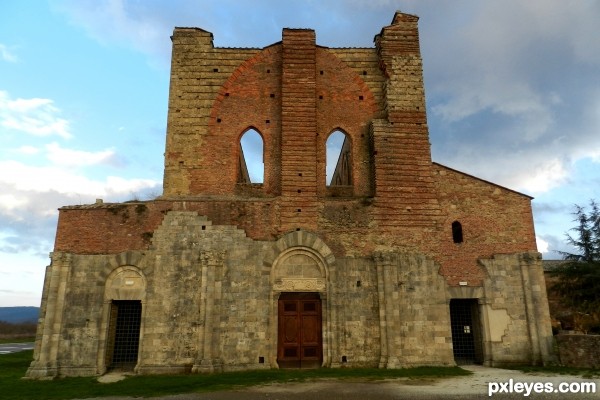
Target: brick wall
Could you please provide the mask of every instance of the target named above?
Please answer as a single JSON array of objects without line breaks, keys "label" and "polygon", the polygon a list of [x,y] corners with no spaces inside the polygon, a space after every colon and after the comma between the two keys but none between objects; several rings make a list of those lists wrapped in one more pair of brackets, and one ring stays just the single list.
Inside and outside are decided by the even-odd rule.
[{"label": "brick wall", "polygon": [[[442,214],[439,230],[440,236],[439,259],[443,260],[441,273],[446,276],[451,284],[457,285],[460,280],[479,282],[485,277],[477,262],[479,257],[502,253],[508,254],[536,250],[536,246],[531,206],[529,197],[435,163],[433,167]],[[456,220],[462,225],[463,243],[454,243],[452,233],[452,224]]]},{"label": "brick wall", "polygon": [[[176,28],[173,37],[173,57],[165,161],[164,196],[153,202],[61,208],[55,250],[86,254],[117,253],[128,249],[146,249],[166,210],[195,210],[217,224],[237,226],[255,240],[274,240],[282,234],[297,229],[310,230],[324,239],[338,256],[371,256],[376,249],[421,253],[436,259],[452,286],[462,281],[480,285],[484,273],[477,261],[479,257],[536,250],[529,197],[528,197],[431,162],[417,25],[418,17],[397,13],[392,24],[380,31],[373,49],[333,49],[317,46],[314,30],[283,30],[283,41],[261,49],[232,49],[214,48],[211,33],[196,28]],[[328,190],[325,182],[326,140],[335,129],[343,130],[350,142],[353,186],[340,190]],[[258,130],[264,142],[265,175],[263,185],[238,184],[239,139],[249,127]],[[451,222],[460,221],[464,230],[464,243],[453,244]]]}]

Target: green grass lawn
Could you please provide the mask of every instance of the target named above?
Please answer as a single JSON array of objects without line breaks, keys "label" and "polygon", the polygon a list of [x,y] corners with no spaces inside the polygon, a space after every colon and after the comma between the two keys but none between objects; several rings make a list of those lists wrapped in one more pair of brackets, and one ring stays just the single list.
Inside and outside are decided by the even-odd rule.
[{"label": "green grass lawn", "polygon": [[91,377],[81,378],[67,378],[44,381],[22,379],[32,359],[32,351],[23,351],[16,353],[0,355],[0,396],[3,400],[18,399],[65,399],[113,396],[126,396],[145,397],[184,393],[222,390],[278,382],[298,382],[319,379],[377,379],[443,377],[469,375],[470,372],[457,367],[426,367],[390,370],[386,369],[351,368],[333,369],[325,368],[310,370],[284,370],[274,369],[224,373],[205,375],[168,375],[132,376],[118,382],[107,384],[98,383],[96,378]]},{"label": "green grass lawn", "polygon": [[16,338],[0,339],[0,344],[15,343],[22,343],[35,342],[35,336],[30,336],[32,337],[20,337]]}]

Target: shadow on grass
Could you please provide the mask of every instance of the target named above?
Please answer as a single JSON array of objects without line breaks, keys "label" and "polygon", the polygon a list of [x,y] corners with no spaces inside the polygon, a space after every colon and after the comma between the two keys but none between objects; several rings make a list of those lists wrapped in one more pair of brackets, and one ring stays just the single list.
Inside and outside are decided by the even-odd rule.
[{"label": "shadow on grass", "polygon": [[186,393],[224,390],[272,383],[299,382],[322,379],[351,379],[374,380],[401,378],[447,377],[468,375],[472,373],[456,367],[425,367],[402,369],[343,368],[339,369],[287,370],[273,369],[233,372],[205,375],[170,375],[132,376],[118,382],[107,384],[99,383],[96,377],[67,378],[44,381],[22,379],[32,359],[32,351],[24,351],[0,356],[0,391],[2,400],[23,399],[66,399],[117,396],[148,397]]}]

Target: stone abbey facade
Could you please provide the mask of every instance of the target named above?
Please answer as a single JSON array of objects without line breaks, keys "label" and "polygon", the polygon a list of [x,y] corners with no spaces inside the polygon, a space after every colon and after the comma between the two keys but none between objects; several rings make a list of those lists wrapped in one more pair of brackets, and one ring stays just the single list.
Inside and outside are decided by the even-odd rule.
[{"label": "stone abbey facade", "polygon": [[[99,375],[112,368],[128,368],[140,373],[206,372],[241,369],[363,366],[391,368],[473,362],[491,366],[545,363],[551,359],[552,336],[541,259],[536,247],[530,197],[431,161],[417,23],[419,18],[398,12],[375,38],[374,48],[330,48],[316,45],[314,30],[284,28],[281,41],[264,48],[214,48],[211,33],[197,28],[174,29],[163,195],[154,200],[61,207],[55,244],[46,274],[34,359],[27,373],[29,377]],[[252,129],[263,141],[264,182],[251,183],[240,139]],[[346,137],[332,183],[326,183],[326,143],[331,133],[340,132]]]}]

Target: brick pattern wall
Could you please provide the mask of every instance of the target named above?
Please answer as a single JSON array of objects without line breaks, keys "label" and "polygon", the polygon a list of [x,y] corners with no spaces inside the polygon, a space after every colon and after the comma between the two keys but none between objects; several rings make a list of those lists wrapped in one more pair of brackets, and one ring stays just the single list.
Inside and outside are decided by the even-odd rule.
[{"label": "brick pattern wall", "polygon": [[[370,256],[374,250],[389,249],[421,253],[434,258],[442,267],[441,272],[452,286],[463,280],[478,286],[484,275],[477,261],[480,256],[536,250],[529,198],[431,162],[427,129],[417,25],[418,17],[397,13],[392,24],[382,30],[373,49],[330,49],[316,46],[313,30],[284,30],[283,42],[261,49],[214,49],[211,34],[200,29],[176,28],[173,37],[173,58],[165,164],[164,195],[160,200],[143,204],[97,205],[61,208],[55,250],[85,254],[100,254],[147,248],[154,231],[167,210],[194,210],[218,224],[235,225],[256,240],[274,240],[282,233],[300,228],[318,233],[339,256]],[[336,129],[341,129],[350,140],[353,184],[349,191],[328,191],[325,185],[326,139]],[[264,141],[265,178],[263,185],[238,185],[239,139],[248,128],[257,129]],[[465,240],[461,245],[452,242],[451,225],[456,219],[463,224]]]},{"label": "brick pattern wall", "polygon": [[[244,62],[258,53],[259,49],[236,49],[214,48],[212,42],[212,34],[197,28],[176,28],[172,37],[173,46],[167,127],[163,192],[167,196],[188,194],[192,192],[201,193],[232,193],[237,177],[235,166],[237,152],[236,142],[229,134],[207,140],[211,127],[224,121],[228,121],[239,118],[233,112],[215,116],[211,112],[216,99],[224,95],[220,90]],[[241,136],[241,132],[237,131],[230,134]],[[223,150],[230,154],[229,158],[224,156]],[[212,151],[205,151],[209,145]]]},{"label": "brick pattern wall", "polygon": [[[500,253],[513,253],[535,251],[536,246],[530,198],[510,190],[473,177],[438,164],[433,165],[439,201],[443,215],[440,226],[439,259],[443,261],[441,271],[451,285],[458,285],[460,280],[479,284],[485,276],[477,261],[479,257]],[[462,225],[463,243],[454,243],[452,233],[452,224],[456,220]]]},{"label": "brick pattern wall", "polygon": [[302,227],[313,231],[316,226],[317,207],[316,200],[316,136],[317,132],[316,109],[316,56],[315,33],[310,30],[292,30],[286,29],[283,33],[283,43],[282,60],[283,64],[282,81],[282,154],[281,177],[282,192],[281,205],[281,231],[285,232]]},{"label": "brick pattern wall", "polygon": [[[448,298],[477,298],[485,330],[484,353],[486,365],[547,362],[551,338],[544,283],[535,241],[529,197],[431,162],[427,123],[416,17],[397,12],[391,25],[382,30],[373,49],[330,49],[316,46],[314,31],[284,29],[282,42],[260,49],[218,49],[212,45],[212,34],[201,29],[177,28],[174,34],[163,196],[153,201],[64,207],[60,211],[52,265],[47,269],[42,317],[30,376],[91,375],[106,372],[97,354],[105,355],[108,299],[142,297],[144,320],[138,373],[206,372],[227,369],[276,367],[276,300],[281,290],[319,291],[323,307],[323,352],[327,365],[391,367],[453,364]],[[326,139],[337,128],[345,133],[350,145],[352,185],[340,191],[325,187]],[[238,184],[239,139],[250,128],[258,131],[264,142],[265,176],[262,185]],[[322,282],[306,283],[284,262],[287,252],[299,252],[320,267]],[[146,283],[144,290],[112,285],[109,277],[124,268]],[[464,242],[454,244],[451,225],[455,221],[462,223]],[[283,277],[294,285],[283,290]]]}]

